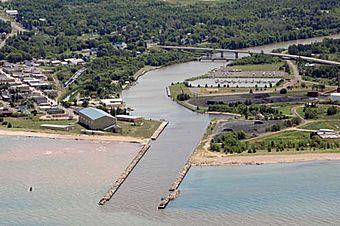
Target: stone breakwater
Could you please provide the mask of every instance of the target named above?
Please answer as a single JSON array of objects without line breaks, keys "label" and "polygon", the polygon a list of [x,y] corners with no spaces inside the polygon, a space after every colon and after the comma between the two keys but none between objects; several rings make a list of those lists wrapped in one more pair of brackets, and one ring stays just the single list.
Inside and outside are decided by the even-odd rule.
[{"label": "stone breakwater", "polygon": [[108,191],[98,203],[98,205],[103,205],[110,200],[132,171],[145,154],[148,150],[150,147],[150,143],[149,143],[145,145],[138,153],[128,166],[122,173],[117,180],[113,183]]}]

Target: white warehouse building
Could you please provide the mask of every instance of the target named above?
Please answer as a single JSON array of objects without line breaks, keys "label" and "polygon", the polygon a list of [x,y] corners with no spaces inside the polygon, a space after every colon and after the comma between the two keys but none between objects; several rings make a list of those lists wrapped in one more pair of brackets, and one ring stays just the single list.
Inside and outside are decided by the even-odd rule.
[{"label": "white warehouse building", "polygon": [[331,100],[334,101],[340,102],[340,93],[332,93],[331,96]]}]

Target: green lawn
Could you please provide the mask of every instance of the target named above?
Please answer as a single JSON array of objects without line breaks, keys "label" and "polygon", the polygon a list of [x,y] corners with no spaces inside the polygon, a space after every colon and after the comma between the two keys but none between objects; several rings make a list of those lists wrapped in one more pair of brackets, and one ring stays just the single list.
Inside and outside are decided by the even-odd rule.
[{"label": "green lawn", "polygon": [[278,62],[278,63],[269,64],[265,64],[249,65],[237,65],[230,67],[233,69],[240,69],[244,71],[279,71],[280,67],[284,65],[283,64],[282,62]]},{"label": "green lawn", "polygon": [[118,121],[118,125],[122,127],[123,135],[128,136],[137,137],[150,138],[156,130],[157,130],[161,123],[160,121],[148,120],[144,120],[142,124],[140,125],[133,125],[129,122]]},{"label": "green lawn", "polygon": [[317,121],[309,123],[298,128],[306,129],[315,130],[323,129],[327,129],[340,130],[340,120],[328,120],[326,121]]},{"label": "green lawn", "polygon": [[[338,113],[334,115],[328,116],[327,114],[327,110],[329,106],[326,106],[318,105],[317,108],[313,108],[318,112],[318,118],[316,119],[327,119],[329,120],[340,119],[340,114],[339,110],[340,110],[338,107]],[[304,107],[299,107],[297,110],[298,114],[302,116],[303,117],[305,116]]]},{"label": "green lawn", "polygon": [[286,141],[290,141],[293,143],[297,143],[300,141],[302,141],[310,138],[310,132],[298,131],[285,131],[271,136],[265,137],[261,139],[257,139],[250,141],[250,143],[265,142],[265,143],[273,141],[275,142],[279,142],[282,141],[282,142]]},{"label": "green lawn", "polygon": [[298,105],[294,105],[289,103],[281,103],[279,104],[274,104],[268,105],[276,109],[280,112],[282,112],[282,114],[290,116],[293,115],[291,111],[291,109],[296,106]]},{"label": "green lawn", "polygon": [[[82,129],[86,129],[80,125],[74,120],[41,120],[37,117],[30,118],[28,117],[20,117],[18,118],[8,117],[3,120],[11,124],[13,128],[7,128],[7,125],[0,125],[0,129],[20,130],[29,131],[35,131],[53,133],[61,133],[65,134],[70,133],[80,134]],[[111,134],[114,135],[120,135],[136,137],[150,138],[160,125],[161,123],[160,121],[150,120],[144,120],[142,125],[133,125],[129,122],[124,122],[118,121],[118,125],[122,127],[123,133],[121,134]],[[64,131],[59,131],[43,129],[39,126],[43,124],[70,125],[68,124],[74,125],[74,129],[68,132]]]},{"label": "green lawn", "polygon": [[188,87],[187,87],[182,83],[179,83],[169,86],[170,91],[172,99],[176,99],[179,94],[186,93],[190,95],[191,95],[191,93]]},{"label": "green lawn", "polygon": [[[40,125],[45,124],[67,125],[74,125],[74,129],[69,132],[74,133],[80,133],[83,128],[83,127],[76,123],[76,120],[40,120],[39,118],[35,117],[32,118],[28,117],[20,117],[16,118],[12,117],[7,117],[3,120],[9,123],[11,123],[12,127],[11,130],[19,130],[40,131],[47,131],[48,133],[48,130],[40,128]],[[7,128],[7,126],[5,125],[1,125],[2,128]],[[63,131],[57,131],[58,133]],[[57,132],[55,131],[53,130],[53,132]]]}]

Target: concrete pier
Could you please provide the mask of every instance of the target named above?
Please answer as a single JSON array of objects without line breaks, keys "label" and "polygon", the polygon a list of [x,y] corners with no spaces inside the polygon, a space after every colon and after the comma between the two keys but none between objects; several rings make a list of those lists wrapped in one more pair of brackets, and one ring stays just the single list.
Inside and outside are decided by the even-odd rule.
[{"label": "concrete pier", "polygon": [[152,140],[156,140],[163,131],[168,124],[168,123],[169,122],[165,121],[163,122],[162,122],[158,129],[157,129],[151,137]]},{"label": "concrete pier", "polygon": [[115,193],[116,193],[119,188],[123,183],[132,171],[134,168],[145,154],[150,147],[150,144],[148,143],[140,150],[136,156],[131,162],[128,166],[122,173],[116,181],[112,184],[110,188],[106,194],[98,203],[98,205],[103,205],[110,200]]}]

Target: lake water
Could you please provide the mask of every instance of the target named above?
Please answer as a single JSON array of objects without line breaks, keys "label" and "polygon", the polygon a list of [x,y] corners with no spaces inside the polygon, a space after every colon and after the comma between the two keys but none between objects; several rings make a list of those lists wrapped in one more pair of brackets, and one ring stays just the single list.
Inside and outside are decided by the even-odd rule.
[{"label": "lake water", "polygon": [[[168,189],[200,140],[211,118],[207,115],[194,113],[177,104],[167,97],[165,87],[172,83],[205,73],[224,64],[223,62],[191,62],[171,66],[150,72],[139,79],[137,85],[123,92],[123,97],[129,107],[136,109],[134,114],[156,119],[165,119],[169,121],[169,125],[158,139],[152,142],[152,146],[115,195],[104,207],[96,204],[110,185],[136,154],[141,146],[135,144],[111,143],[100,143],[85,141],[71,141],[35,138],[11,137],[0,137],[0,225],[228,225],[261,224],[261,222],[298,224],[303,217],[299,215],[291,215],[291,211],[281,200],[289,201],[289,196],[287,192],[294,181],[298,180],[300,191],[307,190],[307,195],[303,200],[306,206],[301,207],[297,204],[299,199],[292,198],[293,210],[298,211],[309,208],[313,210],[304,215],[306,222],[316,219],[313,223],[327,223],[335,218],[340,219],[340,214],[335,206],[339,206],[336,197],[332,200],[321,196],[328,189],[335,190],[332,182],[339,183],[340,179],[333,174],[339,170],[339,165],[329,165],[323,168],[313,163],[304,165],[312,168],[308,174],[303,171],[289,174],[289,166],[301,168],[299,164],[269,166],[229,168],[193,168],[181,187],[182,195],[166,209],[161,211],[156,209],[161,197],[168,195]],[[255,177],[258,184],[254,192],[258,197],[258,206],[250,196],[242,178],[237,180],[237,175],[254,175],[247,180],[254,183]],[[262,213],[263,217],[258,220],[254,215],[259,214],[261,206],[266,210],[281,204],[281,222],[275,213]],[[280,178],[292,182],[284,186],[278,182],[277,193],[273,193],[271,187],[264,186],[268,180]],[[241,189],[235,199],[228,210],[229,197],[220,194],[233,192],[234,189]],[[316,200],[325,198],[326,202],[318,212],[314,211],[315,205],[314,194],[320,194]],[[234,175],[233,187],[229,188],[230,175]],[[319,177],[313,177],[311,182],[307,175],[318,173]],[[316,185],[314,192],[310,192],[312,181]],[[246,208],[247,202],[252,204],[252,208]],[[30,186],[34,188],[33,192],[27,191]],[[202,186],[206,191],[195,189]],[[219,176],[218,180],[210,176]],[[320,186],[326,181],[326,187]],[[245,173],[253,170],[253,174]],[[216,181],[221,179],[221,185]],[[242,199],[241,193],[246,194]]]},{"label": "lake water", "polygon": [[169,210],[183,211],[206,217],[214,224],[241,225],[340,225],[340,180],[340,161],[332,162],[314,162],[287,164],[280,164],[256,166],[197,167],[192,168],[181,186],[181,196],[168,206]]}]

